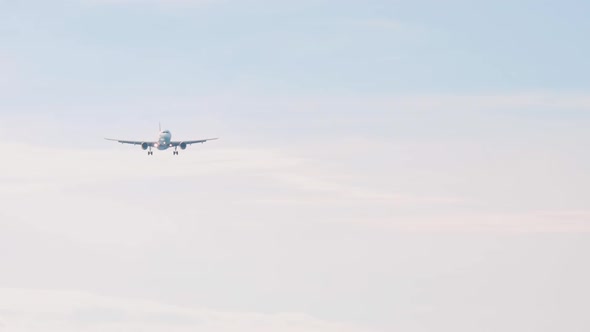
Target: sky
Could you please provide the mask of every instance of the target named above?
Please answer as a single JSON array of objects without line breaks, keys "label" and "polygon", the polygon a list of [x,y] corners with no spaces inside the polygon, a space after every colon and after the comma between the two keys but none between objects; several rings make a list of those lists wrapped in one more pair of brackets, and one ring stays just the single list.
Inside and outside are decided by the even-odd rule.
[{"label": "sky", "polygon": [[[0,207],[0,332],[141,331],[274,332],[587,331],[590,270],[586,253],[590,252],[590,133],[590,47],[587,42],[590,3],[582,1],[523,1],[245,0],[0,0]],[[178,156],[158,151],[150,158],[141,148],[104,141],[104,137],[153,141],[160,121],[178,140],[221,137],[216,141],[190,147]]]}]

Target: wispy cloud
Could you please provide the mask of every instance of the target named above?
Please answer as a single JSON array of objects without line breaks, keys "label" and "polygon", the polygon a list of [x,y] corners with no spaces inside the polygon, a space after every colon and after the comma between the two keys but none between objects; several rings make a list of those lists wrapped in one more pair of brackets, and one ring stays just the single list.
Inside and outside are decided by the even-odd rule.
[{"label": "wispy cloud", "polygon": [[[19,201],[0,210],[6,214],[39,225],[36,221],[43,215],[60,215],[60,219],[45,230],[52,232],[65,232],[73,239],[81,237],[90,242],[130,243],[129,234],[134,234],[132,243],[139,244],[150,240],[151,234],[166,231],[167,225],[161,221],[162,215],[145,211],[142,206],[173,202],[180,206],[178,214],[185,212],[184,206],[194,200],[206,199],[211,206],[224,205],[228,199],[237,203],[265,208],[271,214],[263,218],[272,218],[273,211],[297,210],[298,215],[306,215],[309,222],[335,221],[411,231],[450,231],[551,232],[590,231],[588,213],[563,208],[541,213],[533,206],[518,212],[504,213],[501,208],[483,211],[470,211],[481,203],[477,198],[457,195],[452,191],[442,194],[419,181],[392,179],[386,168],[377,168],[370,176],[348,172],[346,168],[332,168],[318,167],[322,162],[313,161],[288,151],[258,148],[236,147],[231,148],[212,145],[195,147],[200,151],[187,151],[180,160],[162,153],[148,160],[137,148],[114,146],[109,150],[58,149],[5,144],[1,146],[6,153],[17,157],[14,162],[5,165],[4,170],[12,176],[1,178],[0,198],[8,199],[22,197]],[[162,180],[197,185],[205,192],[187,197],[185,191],[175,192],[165,190],[166,194],[161,197],[139,192],[131,192],[127,202],[118,202],[100,192],[77,195],[78,188],[102,188],[110,192],[122,182],[154,183]],[[210,191],[216,188],[248,188],[246,195]],[[123,223],[111,219],[113,214],[120,216],[136,216]],[[397,170],[407,177],[421,174],[406,170]],[[439,160],[440,174],[448,172],[443,160]],[[453,178],[458,177],[472,177],[459,169]],[[26,210],[32,199],[38,209]],[[85,213],[97,206],[104,207],[89,215]],[[322,217],[314,215],[319,207],[325,212]],[[490,189],[490,184],[484,181],[479,185]],[[75,221],[81,218],[86,220],[84,226]],[[429,157],[419,164],[431,164]],[[111,227],[116,227],[119,231],[113,236]],[[491,199],[504,201],[493,194]],[[331,150],[323,144],[320,149]],[[132,220],[142,220],[139,224]]]},{"label": "wispy cloud", "polygon": [[185,307],[173,306],[154,302],[107,297],[84,292],[14,289],[0,289],[0,317],[2,321],[0,331],[20,332],[63,331],[61,332],[120,331],[140,330],[145,331],[190,331],[201,330],[211,332],[274,332],[278,331],[293,332],[366,332],[372,330],[341,323],[324,321],[301,313],[266,314],[256,313],[225,312]]},{"label": "wispy cloud", "polygon": [[292,108],[297,108],[301,110],[310,109],[326,109],[337,106],[343,106],[338,109],[366,108],[364,109],[385,108],[402,111],[478,111],[527,109],[532,110],[565,109],[590,110],[590,93],[565,93],[543,92],[522,92],[524,93],[488,94],[425,94],[394,96],[363,96],[355,97],[345,96],[314,98],[308,98],[292,104]]},{"label": "wispy cloud", "polygon": [[[520,143],[513,141],[511,134],[521,142],[524,130],[543,132],[526,122],[507,135],[502,121],[502,138],[492,136],[493,142],[469,136],[434,142],[428,131],[437,129],[438,122],[432,120],[428,129],[414,123],[439,113],[459,115],[483,111],[493,114],[497,110],[527,110],[532,120],[538,110],[590,110],[590,96],[585,93],[519,93],[479,95],[437,95],[386,97],[300,97],[213,96],[201,98],[147,98],[138,104],[118,106],[122,108],[154,111],[168,108],[186,110],[201,108],[225,114],[226,118],[214,120],[223,125],[213,131],[224,136],[222,140],[191,148],[175,160],[168,152],[149,159],[136,147],[124,146],[102,140],[99,133],[93,136],[80,130],[66,138],[69,145],[72,137],[91,137],[93,147],[78,146],[42,147],[52,138],[42,131],[56,132],[52,125],[16,119],[14,115],[6,115],[4,124],[25,123],[35,130],[19,128],[14,132],[8,127],[1,132],[11,140],[25,132],[33,131],[37,133],[28,143],[0,143],[0,148],[14,160],[3,165],[3,172],[11,176],[1,176],[0,196],[9,199],[19,196],[21,202],[4,208],[4,213],[33,221],[41,215],[40,210],[25,209],[29,202],[40,200],[37,205],[62,216],[64,228],[72,237],[87,233],[73,222],[95,206],[106,207],[87,217],[98,222],[116,211],[119,216],[138,216],[149,221],[135,238],[138,242],[149,241],[150,234],[166,227],[158,220],[163,215],[144,211],[143,204],[161,204],[158,199],[136,191],[130,192],[126,202],[116,202],[97,190],[103,190],[112,194],[121,183],[160,183],[160,189],[166,190],[166,204],[178,204],[178,214],[188,211],[192,199],[206,200],[210,206],[223,206],[229,200],[246,208],[254,205],[267,214],[256,216],[270,220],[285,211],[296,211],[310,222],[334,221],[417,231],[559,231],[585,231],[585,219],[568,211],[586,210],[577,197],[584,196],[583,187],[573,185],[570,174],[577,174],[576,184],[586,179],[578,169],[584,163],[572,153],[582,148],[553,139],[536,142]],[[297,132],[287,133],[279,140],[265,132],[256,142],[243,127],[258,128],[256,121],[276,122],[288,130],[301,125],[322,123],[330,128],[347,121],[359,127],[398,122],[401,114],[423,111],[428,116],[401,120],[420,129],[419,142],[406,138],[372,135],[371,130],[318,132],[302,137]],[[187,198],[187,192],[175,192],[162,185],[163,180],[197,187],[204,190]],[[188,115],[182,120],[186,132],[211,121]],[[137,133],[136,115],[122,120],[117,132],[129,129]],[[128,237],[122,232],[108,239],[124,243]],[[237,104],[247,110],[257,110],[244,116],[235,112]],[[562,217],[538,213],[542,209],[554,211]],[[125,226],[129,232],[139,225],[129,222]],[[75,195],[81,188],[88,191],[86,196]],[[461,129],[450,121],[448,130]],[[276,109],[282,111],[280,120],[275,114]],[[357,113],[358,109],[368,109],[367,113]],[[228,193],[217,188],[232,188]],[[102,232],[110,232],[110,227],[103,227]]]},{"label": "wispy cloud", "polygon": [[590,211],[570,210],[558,210],[554,211],[530,211],[518,213],[454,213],[432,216],[411,216],[403,218],[394,218],[366,221],[385,228],[411,232],[469,233],[510,233],[514,234],[529,233],[590,233]]}]

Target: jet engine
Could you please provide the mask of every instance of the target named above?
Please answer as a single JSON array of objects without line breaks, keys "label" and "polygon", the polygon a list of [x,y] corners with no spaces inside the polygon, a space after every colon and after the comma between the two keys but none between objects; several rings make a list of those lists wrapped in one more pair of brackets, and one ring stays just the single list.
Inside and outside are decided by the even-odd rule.
[{"label": "jet engine", "polygon": [[187,147],[187,143],[183,142],[182,141],[179,145],[179,147],[183,150],[185,150]]},{"label": "jet engine", "polygon": [[144,142],[144,143],[141,144],[141,148],[144,150],[147,150],[149,146],[149,144]]}]

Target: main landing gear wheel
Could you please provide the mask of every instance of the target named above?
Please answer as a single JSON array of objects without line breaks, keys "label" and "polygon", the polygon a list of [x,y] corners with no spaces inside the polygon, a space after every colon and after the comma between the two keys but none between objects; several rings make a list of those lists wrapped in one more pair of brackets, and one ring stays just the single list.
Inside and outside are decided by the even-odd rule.
[{"label": "main landing gear wheel", "polygon": [[148,155],[151,155],[149,156],[153,155],[153,152],[152,151],[148,151]]},{"label": "main landing gear wheel", "polygon": [[173,155],[179,155],[179,152],[177,151],[173,151]]}]

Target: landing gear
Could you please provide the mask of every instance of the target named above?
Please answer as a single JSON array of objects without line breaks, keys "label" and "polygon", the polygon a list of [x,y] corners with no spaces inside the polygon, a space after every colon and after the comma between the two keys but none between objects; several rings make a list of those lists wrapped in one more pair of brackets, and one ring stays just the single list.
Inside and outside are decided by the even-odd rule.
[{"label": "landing gear", "polygon": [[148,152],[148,153],[149,156],[153,155],[153,151],[151,151],[151,147],[149,151]]},{"label": "landing gear", "polygon": [[179,155],[179,152],[177,151],[173,151],[173,155]]}]

